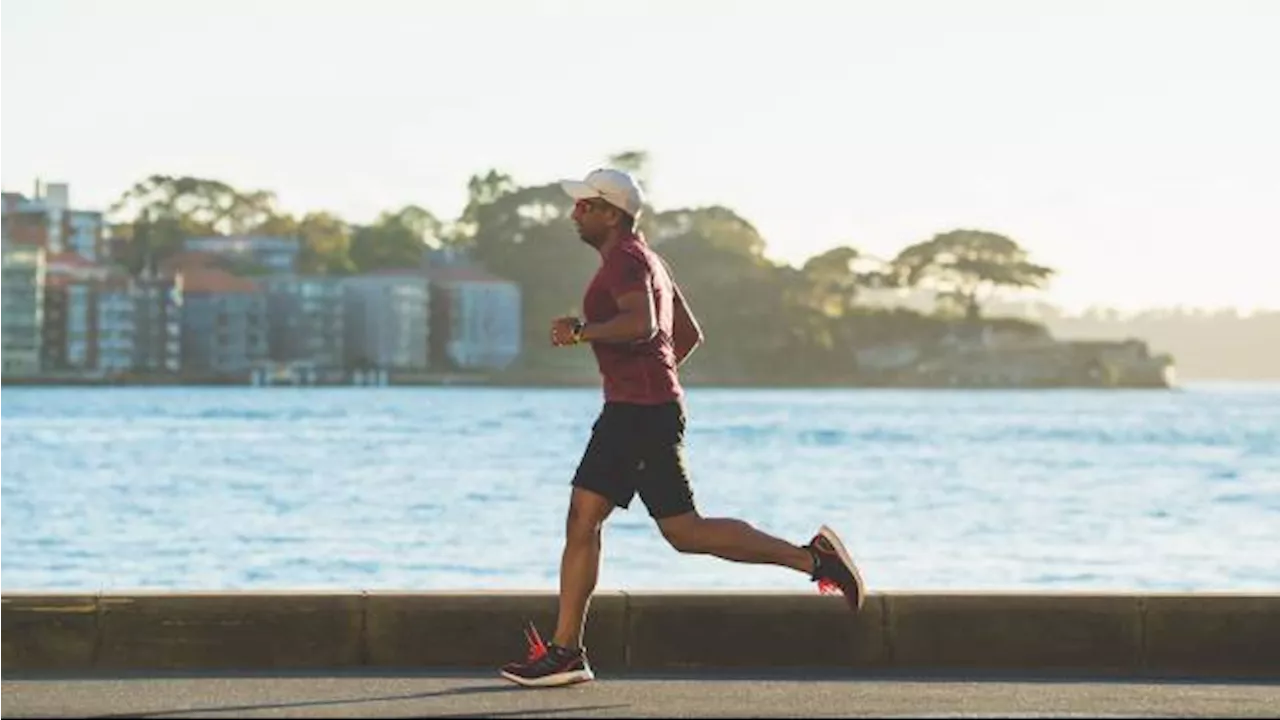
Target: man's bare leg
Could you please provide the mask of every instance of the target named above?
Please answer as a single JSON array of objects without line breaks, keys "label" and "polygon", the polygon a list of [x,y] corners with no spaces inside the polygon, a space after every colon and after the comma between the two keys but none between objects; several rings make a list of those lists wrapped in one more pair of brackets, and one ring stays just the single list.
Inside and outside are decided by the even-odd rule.
[{"label": "man's bare leg", "polygon": [[576,648],[582,645],[586,618],[590,599],[596,587],[600,563],[602,526],[614,507],[612,501],[594,492],[575,487],[572,491],[566,526],[566,536],[560,572],[559,612],[553,642],[561,647]]},{"label": "man's bare leg", "polygon": [[791,568],[804,573],[811,573],[814,569],[814,557],[808,549],[794,545],[757,529],[742,520],[727,518],[703,518],[694,511],[659,520],[658,524],[664,536],[676,550],[686,553],[710,554],[728,560],[745,563],[768,564]]}]

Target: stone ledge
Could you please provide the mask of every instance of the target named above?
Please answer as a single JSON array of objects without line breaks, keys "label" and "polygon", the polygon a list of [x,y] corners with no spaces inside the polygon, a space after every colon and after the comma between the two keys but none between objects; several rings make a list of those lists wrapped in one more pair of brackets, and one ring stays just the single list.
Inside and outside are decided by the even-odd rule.
[{"label": "stone ledge", "polygon": [[[593,598],[586,639],[594,665],[603,672],[679,670],[693,668],[813,668],[866,674],[878,672],[1021,673],[1145,677],[1280,677],[1280,595],[1255,594],[943,593],[872,594],[860,614],[849,613],[841,598],[796,593],[602,592]],[[127,670],[266,670],[360,668],[493,668],[522,655],[524,621],[533,620],[548,638],[553,631],[557,604],[552,592],[353,592],[326,593],[258,592],[96,594],[4,593],[3,598],[3,667],[6,672],[111,672]]]}]

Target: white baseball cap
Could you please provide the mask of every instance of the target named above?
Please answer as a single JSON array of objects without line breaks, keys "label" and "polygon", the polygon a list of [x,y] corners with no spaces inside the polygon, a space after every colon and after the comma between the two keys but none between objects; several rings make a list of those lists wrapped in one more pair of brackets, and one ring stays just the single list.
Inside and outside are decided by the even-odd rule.
[{"label": "white baseball cap", "polygon": [[629,173],[615,169],[597,169],[588,174],[584,180],[563,180],[560,184],[564,191],[576,200],[599,198],[623,210],[634,218],[638,218],[643,207],[644,201],[643,193],[639,185]]}]

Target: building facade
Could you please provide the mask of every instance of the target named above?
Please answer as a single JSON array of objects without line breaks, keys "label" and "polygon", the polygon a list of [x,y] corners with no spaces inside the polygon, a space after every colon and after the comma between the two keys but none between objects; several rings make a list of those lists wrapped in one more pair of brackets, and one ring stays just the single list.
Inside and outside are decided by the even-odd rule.
[{"label": "building facade", "polygon": [[422,272],[413,270],[401,272],[396,271],[345,278],[343,282],[346,320],[346,367],[353,368],[421,371],[428,368],[429,309],[430,305],[428,282]]},{"label": "building facade", "polygon": [[46,254],[44,248],[10,243],[6,237],[3,246],[2,275],[2,327],[3,345],[2,352],[3,374],[12,377],[37,374],[40,369],[43,341],[43,330],[45,271]]},{"label": "building facade", "polygon": [[276,363],[305,363],[318,368],[332,369],[343,368],[345,360],[345,333],[344,292],[340,279],[320,276],[273,276],[262,279],[261,284],[266,294],[268,321],[268,357]]},{"label": "building facade", "polygon": [[206,253],[233,259],[239,259],[251,262],[261,267],[271,274],[293,274],[297,267],[297,259],[301,249],[300,240],[294,237],[251,235],[217,236],[187,238],[183,244],[183,249],[190,252]]},{"label": "building facade", "polygon": [[97,295],[91,282],[80,281],[67,283],[65,291],[65,352],[56,353],[64,357],[67,369],[86,371],[98,368],[97,317]]},{"label": "building facade", "polygon": [[19,244],[43,247],[50,255],[72,252],[92,262],[96,262],[103,256],[104,242],[104,225],[102,212],[78,210],[71,207],[69,185],[65,183],[52,183],[45,185],[37,183],[33,196],[28,198],[18,193],[4,193],[0,207],[2,211],[4,236]]},{"label": "building facade", "polygon": [[137,306],[136,342],[134,348],[133,368],[141,372],[175,374],[181,371],[182,316],[185,298],[183,276],[156,276],[139,278],[133,285]]},{"label": "building facade", "polygon": [[41,330],[42,339],[40,364],[41,370],[67,370],[67,287],[70,281],[66,277],[47,273],[45,283],[43,303],[43,316]]},{"label": "building facade", "polygon": [[[96,321],[91,321],[89,314],[96,316],[96,288],[99,283],[107,280],[112,273],[108,268],[93,262],[73,251],[67,251],[47,257],[43,328],[42,369],[52,371],[96,368]],[[76,309],[75,321],[77,333],[76,363],[72,363],[69,355],[73,297]]]},{"label": "building facade", "polygon": [[91,314],[94,331],[90,335],[96,342],[96,360],[95,369],[106,375],[115,375],[128,372],[133,369],[134,355],[137,339],[137,323],[138,309],[130,285],[129,279],[125,277],[114,277],[90,289],[96,296],[95,306]]},{"label": "building facade", "polygon": [[266,297],[253,280],[238,277],[218,268],[199,268],[183,274],[183,300],[180,347],[182,373],[189,376],[226,378],[247,375],[254,366],[268,358],[268,331]]},{"label": "building facade", "polygon": [[182,277],[143,276],[139,277],[114,277],[109,281],[96,284],[96,321],[97,369],[106,374],[115,374],[129,372],[173,374],[181,370],[181,354],[183,291]]},{"label": "building facade", "polygon": [[90,262],[73,252],[68,251],[50,259],[47,268],[41,369],[55,373],[76,372],[93,376],[107,376],[135,372],[177,372],[180,368],[182,277],[146,275],[136,277]]},{"label": "building facade", "polygon": [[433,367],[463,370],[502,370],[519,358],[521,338],[521,295],[519,286],[475,267],[461,266],[432,267],[427,271],[431,289],[430,312],[430,354]]}]

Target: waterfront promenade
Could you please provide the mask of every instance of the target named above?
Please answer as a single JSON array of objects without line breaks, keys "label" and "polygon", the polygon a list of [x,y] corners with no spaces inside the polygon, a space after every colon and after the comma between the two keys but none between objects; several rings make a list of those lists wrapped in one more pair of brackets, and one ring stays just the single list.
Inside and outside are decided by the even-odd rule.
[{"label": "waterfront promenade", "polygon": [[567,688],[527,691],[490,674],[430,672],[395,673],[165,675],[33,680],[4,678],[3,717],[496,717],[1172,717],[1280,717],[1280,683],[1240,682],[1131,681],[848,677],[819,673],[726,674],[713,672],[650,674],[602,674],[598,682]]},{"label": "waterfront promenade", "polygon": [[591,716],[818,716],[974,714],[1280,716],[1280,594],[1106,594],[872,593],[860,614],[850,613],[842,598],[793,593],[600,593],[594,600],[586,634],[592,662],[603,681],[577,688],[537,691],[520,690],[496,677],[496,666],[523,653],[522,622],[552,628],[556,606],[554,593],[357,592],[322,593],[194,593],[74,594],[6,593],[3,598],[4,716],[70,715],[329,716]]}]

